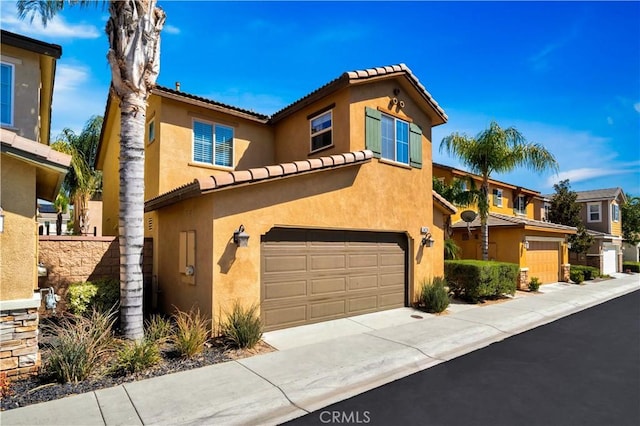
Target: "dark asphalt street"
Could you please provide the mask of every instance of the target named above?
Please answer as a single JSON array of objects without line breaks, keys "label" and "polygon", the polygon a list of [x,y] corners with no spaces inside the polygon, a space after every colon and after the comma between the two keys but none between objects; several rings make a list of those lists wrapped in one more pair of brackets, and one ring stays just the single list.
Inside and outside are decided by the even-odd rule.
[{"label": "dark asphalt street", "polygon": [[491,345],[487,347],[294,420],[287,424],[296,425],[353,424],[388,425],[488,425],[602,426],[640,425],[640,290]]}]

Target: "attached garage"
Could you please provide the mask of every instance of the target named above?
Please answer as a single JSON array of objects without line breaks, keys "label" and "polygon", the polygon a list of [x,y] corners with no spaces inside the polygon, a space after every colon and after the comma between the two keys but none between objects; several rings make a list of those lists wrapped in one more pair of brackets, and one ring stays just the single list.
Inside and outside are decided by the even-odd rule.
[{"label": "attached garage", "polygon": [[261,248],[261,312],[266,331],[395,308],[402,307],[407,303],[407,236],[400,233],[274,228],[262,237]]},{"label": "attached garage", "polygon": [[529,270],[529,278],[536,277],[544,284],[549,283],[558,282],[560,277],[561,252],[560,247],[560,243],[555,241],[529,241],[529,247],[527,250],[526,259]]},{"label": "attached garage", "polygon": [[618,256],[615,248],[606,248],[602,250],[602,274],[613,274],[617,272],[617,260]]}]

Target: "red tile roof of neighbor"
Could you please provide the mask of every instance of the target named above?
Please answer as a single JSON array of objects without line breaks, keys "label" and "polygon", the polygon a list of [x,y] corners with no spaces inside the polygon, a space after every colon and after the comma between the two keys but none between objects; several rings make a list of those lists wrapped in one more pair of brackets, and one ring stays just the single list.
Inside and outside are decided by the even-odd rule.
[{"label": "red tile roof of neighbor", "polygon": [[18,135],[14,132],[4,129],[0,129],[0,138],[2,146],[2,152],[13,152],[17,155],[34,160],[46,166],[66,169],[70,164],[71,160],[71,156],[54,150],[49,146],[23,137]]},{"label": "red tile roof of neighbor", "polygon": [[[490,212],[487,220],[489,227],[510,226],[519,226],[543,228],[548,229],[551,231],[562,231],[573,234],[577,232],[576,227],[567,226],[554,223],[535,220],[529,218],[517,216],[511,216]],[[479,214],[474,221],[469,223],[470,228],[480,227],[481,223]],[[453,224],[451,228],[467,228],[467,223],[461,220]]]},{"label": "red tile roof of neighbor", "polygon": [[452,213],[456,213],[457,212],[457,208],[442,196],[434,190],[432,190],[433,197],[436,202]]},{"label": "red tile roof of neighbor", "polygon": [[145,211],[151,211],[183,200],[219,190],[243,186],[321,171],[335,169],[348,166],[362,164],[370,161],[374,154],[369,150],[363,150],[294,162],[272,165],[244,170],[227,172],[201,179],[196,179],[192,182],[181,186],[151,199],[145,202]]}]

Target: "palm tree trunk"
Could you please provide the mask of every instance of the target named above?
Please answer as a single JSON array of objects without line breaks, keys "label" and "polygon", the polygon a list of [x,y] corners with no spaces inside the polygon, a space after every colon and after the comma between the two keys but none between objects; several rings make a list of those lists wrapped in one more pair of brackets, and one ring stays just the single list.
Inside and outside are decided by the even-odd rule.
[{"label": "palm tree trunk", "polygon": [[142,264],[144,237],[143,223],[144,215],[144,139],[146,116],[146,95],[130,93],[122,98],[121,107],[120,175],[119,237],[120,259],[120,310],[122,331],[125,337],[135,340],[140,340],[144,336],[143,325],[143,279]]},{"label": "palm tree trunk", "polygon": [[56,217],[56,235],[58,235],[58,236],[62,234],[62,223],[63,217],[62,219],[63,214],[62,211],[58,211]]},{"label": "palm tree trunk", "polygon": [[485,179],[482,184],[481,191],[481,198],[479,201],[479,210],[481,221],[481,234],[482,256],[483,261],[489,260],[488,228],[488,212],[489,208],[488,189],[488,183]]}]

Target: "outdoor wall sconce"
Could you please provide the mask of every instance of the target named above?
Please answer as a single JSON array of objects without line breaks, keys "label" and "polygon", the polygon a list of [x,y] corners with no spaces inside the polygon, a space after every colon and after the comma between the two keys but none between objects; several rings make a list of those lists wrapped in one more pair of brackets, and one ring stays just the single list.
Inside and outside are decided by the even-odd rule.
[{"label": "outdoor wall sconce", "polygon": [[4,213],[2,208],[0,206],[0,233],[3,233],[4,231]]},{"label": "outdoor wall sconce", "polygon": [[245,234],[245,229],[243,225],[241,225],[238,229],[234,231],[233,238],[233,242],[239,247],[247,247],[248,245],[248,240],[250,237],[246,232]]},{"label": "outdoor wall sconce", "polygon": [[426,247],[432,247],[435,241],[432,236],[431,233],[427,233],[422,239],[421,244]]},{"label": "outdoor wall sconce", "polygon": [[523,246],[525,250],[528,250],[529,248],[529,241],[525,240],[524,242],[523,240]]}]

